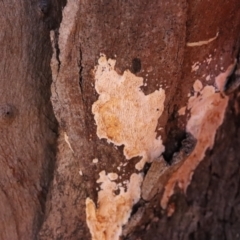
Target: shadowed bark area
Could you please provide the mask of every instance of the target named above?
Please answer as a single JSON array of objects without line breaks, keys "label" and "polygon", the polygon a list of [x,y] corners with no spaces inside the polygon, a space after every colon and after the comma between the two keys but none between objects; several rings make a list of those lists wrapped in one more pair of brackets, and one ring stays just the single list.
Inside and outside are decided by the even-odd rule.
[{"label": "shadowed bark area", "polygon": [[[57,142],[57,122],[54,116],[50,100],[51,92],[50,87],[52,78],[51,76],[50,61],[52,54],[52,49],[49,34],[49,30],[58,26],[61,19],[61,11],[65,1],[32,1],[28,2],[24,1],[0,1],[0,19],[1,39],[0,49],[1,54],[0,67],[0,123],[1,140],[0,145],[1,149],[0,158],[1,169],[0,188],[1,201],[0,210],[0,220],[1,224],[0,239],[36,239],[38,233],[42,223],[45,212],[45,204],[50,183],[53,177],[53,173],[55,162]],[[43,4],[46,10],[42,11]]]},{"label": "shadowed bark area", "polygon": [[[163,113],[156,128],[157,135],[162,137],[166,149],[163,155],[166,161],[171,164],[174,153],[179,151],[182,140],[186,138],[186,116],[179,116],[177,112],[181,107],[186,106],[194,82],[198,79],[205,85],[213,85],[216,76],[232,63],[239,49],[240,5],[239,0],[228,2],[223,0],[203,1],[118,1],[44,0],[28,2],[22,0],[9,3],[5,1],[0,2],[1,9],[0,22],[1,35],[0,86],[0,131],[2,137],[0,159],[1,166],[0,191],[0,239],[92,239],[86,223],[85,201],[88,196],[97,203],[97,180],[101,171],[116,172],[122,176],[122,181],[127,180],[135,170],[135,163],[139,161],[139,157],[130,160],[125,170],[118,171],[117,167],[126,161],[123,151],[123,146],[115,147],[104,139],[99,139],[96,134],[96,127],[92,112],[92,104],[99,98],[95,89],[94,68],[101,52],[109,58],[116,59],[116,71],[121,74],[128,69],[137,76],[144,78],[143,93],[149,94],[162,87],[166,94]],[[166,210],[161,209],[160,202],[163,192],[163,188],[149,201],[140,200],[133,209],[130,221],[124,226],[122,239],[199,239],[237,239],[240,233],[239,210],[239,96],[237,92],[231,94],[224,122],[217,132],[214,148],[208,151],[204,159],[197,168],[186,194],[177,188],[170,200]],[[190,48],[187,44],[213,39],[210,43]],[[198,62],[198,70],[191,71],[193,64]],[[170,167],[169,178],[175,169]],[[149,165],[144,168],[144,174],[148,172]],[[93,162],[95,158],[99,159],[97,165]]]},{"label": "shadowed bark area", "polygon": [[1,54],[0,67],[0,123],[1,140],[0,143],[0,162],[1,166],[0,189],[1,200],[0,209],[0,239],[35,239],[43,219],[47,194],[54,167],[57,133],[57,124],[51,107],[50,98],[51,71],[49,65],[51,54],[51,45],[49,39],[49,30],[39,14],[37,1],[25,2],[27,1],[0,1],[0,19],[1,39],[0,49]]},{"label": "shadowed bark area", "polygon": [[[148,204],[146,218],[140,222],[136,232],[132,233],[125,239],[184,239],[188,240],[197,239],[238,239],[240,222],[239,217],[239,202],[240,198],[239,191],[239,114],[239,98],[235,94],[230,101],[224,124],[220,128],[216,136],[216,140],[214,148],[210,151],[208,151],[205,158],[196,170],[190,185],[185,196],[176,188],[176,194],[170,199],[168,209],[163,212],[159,207],[159,202],[160,196],[158,195]],[[235,102],[237,109],[232,108]],[[173,213],[170,212],[173,208]]]}]

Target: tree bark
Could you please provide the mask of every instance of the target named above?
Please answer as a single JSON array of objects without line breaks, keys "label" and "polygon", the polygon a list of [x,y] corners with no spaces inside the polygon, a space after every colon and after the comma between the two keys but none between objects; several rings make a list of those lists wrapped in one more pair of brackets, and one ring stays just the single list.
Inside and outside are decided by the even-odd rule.
[{"label": "tree bark", "polygon": [[48,65],[51,57],[51,45],[49,41],[48,30],[43,23],[38,17],[37,6],[37,2],[11,1],[12,2],[1,1],[1,15],[0,19],[1,37],[1,51],[0,70],[1,80],[0,84],[1,98],[0,112],[1,124],[1,152],[0,156],[1,166],[1,175],[0,186],[1,204],[0,208],[1,216],[1,224],[0,239],[34,239],[37,234],[42,223],[45,209],[45,203],[50,181],[53,175],[53,169],[56,150],[57,125],[49,99],[50,97],[51,71]]},{"label": "tree bark", "polygon": [[[130,218],[121,227],[120,239],[192,239],[236,239],[240,237],[239,202],[240,173],[239,158],[239,102],[238,88],[228,96],[222,90],[214,92],[224,104],[218,114],[224,117],[223,123],[213,129],[214,144],[210,146],[202,144],[207,150],[204,158],[192,155],[202,141],[188,134],[187,127],[193,113],[190,107],[182,117],[178,110],[189,104],[190,95],[198,98],[206,86],[215,86],[217,77],[229,67],[239,55],[240,2],[236,0],[230,2],[222,0],[202,1],[118,1],[44,0],[27,2],[20,0],[11,2],[0,1],[1,8],[0,23],[1,32],[0,89],[1,93],[0,112],[1,149],[0,160],[1,164],[0,193],[0,239],[95,239],[86,219],[86,199],[91,199],[96,205],[99,200],[99,173],[103,170],[107,173],[118,173],[118,183],[128,181],[133,173],[142,175],[143,180],[140,199],[130,210]],[[156,134],[161,137],[165,149],[160,160],[150,159],[141,171],[135,170],[135,165],[142,157],[136,154],[132,159],[126,160],[126,144],[114,144],[113,138],[99,138],[99,127],[93,107],[100,97],[96,84],[96,70],[100,64],[100,54],[116,61],[114,69],[116,76],[143,77],[143,83],[140,88],[143,95],[152,95],[156,90],[164,89],[165,97],[163,114],[157,119]],[[187,160],[191,157],[196,160],[190,181],[186,180],[186,189],[174,180],[179,172],[185,172]],[[190,150],[187,152],[183,141],[191,141],[187,146]],[[217,126],[218,115],[210,126]],[[175,191],[172,195],[166,195],[167,189]],[[196,91],[197,87],[196,80],[200,80],[200,90]],[[144,120],[136,118],[136,125]],[[164,196],[169,198],[163,205]],[[176,162],[174,156],[181,156]]]}]

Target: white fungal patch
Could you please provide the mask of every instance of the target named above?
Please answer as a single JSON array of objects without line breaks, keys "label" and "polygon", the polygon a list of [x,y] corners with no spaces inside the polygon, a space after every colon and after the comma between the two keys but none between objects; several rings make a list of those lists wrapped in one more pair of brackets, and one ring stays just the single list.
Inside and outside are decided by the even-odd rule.
[{"label": "white fungal patch", "polygon": [[[128,70],[123,73],[123,75],[119,75],[114,69],[116,61],[111,59],[107,60],[105,55],[101,55],[98,61],[98,64],[95,69],[95,88],[99,95],[98,100],[93,104],[92,109],[97,126],[97,134],[99,138],[103,138],[117,146],[124,145],[124,156],[128,159],[138,156],[142,157],[141,161],[136,165],[137,169],[141,170],[147,161],[151,161],[160,155],[164,150],[161,138],[156,138],[156,134],[155,130],[157,126],[158,120],[164,109],[165,91],[162,89],[157,90],[151,94],[145,95],[140,88],[143,84],[143,78],[137,77]],[[102,171],[97,182],[101,184],[101,189],[98,193],[98,209],[90,198],[86,198],[86,209],[87,223],[92,236],[92,240],[118,240],[122,232],[122,226],[126,224],[131,213],[133,205],[139,200],[141,191],[140,187],[143,179],[142,175],[134,173],[131,175],[130,180],[126,180],[121,183],[113,182],[123,177],[115,173],[106,173]],[[127,165],[128,161],[120,164],[117,168],[119,170]],[[119,194],[115,193],[119,190]],[[123,168],[122,172],[126,171]]]},{"label": "white fungal patch", "polygon": [[[101,189],[98,193],[98,209],[94,202],[89,198],[86,199],[86,208],[87,224],[89,228],[90,232],[92,236],[92,240],[119,240],[119,238],[122,233],[122,226],[127,223],[131,213],[131,210],[134,204],[137,203],[140,198],[141,189],[140,187],[143,179],[141,174],[133,173],[130,179],[130,182],[126,182],[127,186],[127,191],[125,191],[121,184],[117,184],[113,181],[110,180],[108,175],[104,171],[100,173],[100,177],[97,181],[101,183]],[[120,194],[116,195],[115,193],[116,189],[120,191]]]},{"label": "white fungal patch", "polygon": [[209,74],[207,77],[206,75],[206,81],[209,81],[211,77],[210,76]]},{"label": "white fungal patch", "polygon": [[107,175],[109,179],[109,180],[114,181],[118,179],[118,174],[114,173],[108,173]]},{"label": "white fungal patch", "polygon": [[97,164],[98,163],[98,159],[96,158],[95,158],[91,161],[95,164]]},{"label": "white fungal patch", "polygon": [[211,55],[208,56],[210,57],[206,59],[207,64],[209,65],[211,63],[212,59]]},{"label": "white fungal patch", "polygon": [[193,88],[195,92],[199,92],[203,87],[202,82],[200,80],[196,80],[193,85]]},{"label": "white fungal patch", "polygon": [[219,34],[219,32],[217,32],[216,36],[207,40],[200,41],[196,42],[188,42],[186,45],[189,47],[195,47],[205,45],[210,43],[216,39],[217,39],[217,38]]},{"label": "white fungal patch", "polygon": [[185,114],[186,110],[186,106],[183,107],[178,110],[179,117],[180,116],[186,115]]},{"label": "white fungal patch", "polygon": [[164,150],[161,138],[156,138],[156,134],[155,130],[157,126],[158,120],[162,113],[164,108],[165,91],[162,89],[157,90],[151,94],[146,95],[141,91],[140,87],[143,86],[143,78],[136,76],[127,70],[121,76],[114,70],[115,60],[109,59],[107,60],[105,55],[101,55],[98,61],[98,64],[95,69],[95,88],[99,95],[98,100],[93,104],[92,109],[97,126],[97,134],[99,138],[103,138],[118,146],[124,145],[124,154],[127,159],[130,159],[137,156],[142,156],[142,161],[135,166],[138,170],[142,169],[146,161],[150,161],[159,156]]},{"label": "white fungal patch", "polygon": [[206,150],[212,148],[214,144],[215,135],[217,130],[222,123],[224,118],[225,112],[228,102],[228,97],[222,97],[221,93],[215,91],[214,86],[205,86],[203,89],[200,83],[195,81],[194,86],[195,92],[194,96],[190,97],[188,103],[188,108],[191,112],[191,116],[187,124],[186,130],[192,134],[197,140],[197,143],[195,148],[189,156],[183,163],[179,169],[175,171],[165,186],[165,191],[161,200],[161,206],[165,209],[167,206],[170,196],[174,193],[174,189],[176,184],[186,192],[186,190],[191,181],[192,176],[194,171],[198,165],[203,159],[205,155]]},{"label": "white fungal patch", "polygon": [[191,68],[192,68],[191,72],[194,72],[198,70],[200,65],[202,65],[198,62],[197,62],[193,64]]}]

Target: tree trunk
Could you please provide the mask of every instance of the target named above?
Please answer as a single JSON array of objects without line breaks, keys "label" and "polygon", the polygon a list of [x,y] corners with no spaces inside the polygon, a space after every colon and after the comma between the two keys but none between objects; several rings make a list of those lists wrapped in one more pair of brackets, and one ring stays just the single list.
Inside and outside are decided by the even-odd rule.
[{"label": "tree trunk", "polygon": [[0,1],[1,9],[0,21],[1,33],[0,89],[1,93],[0,112],[0,129],[2,136],[1,146],[0,215],[1,224],[0,239],[90,239],[97,240],[132,239],[192,239],[236,239],[240,237],[239,151],[240,138],[238,86],[240,82],[239,63],[239,52],[240,2],[236,0],[230,2],[222,0],[202,1],[127,1],[35,0],[28,2],[21,0],[9,2]]}]

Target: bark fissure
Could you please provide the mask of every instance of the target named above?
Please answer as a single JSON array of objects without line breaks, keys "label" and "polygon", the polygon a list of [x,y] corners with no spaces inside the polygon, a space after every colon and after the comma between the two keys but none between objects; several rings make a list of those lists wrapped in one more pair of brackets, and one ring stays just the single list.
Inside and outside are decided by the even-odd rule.
[{"label": "bark fissure", "polygon": [[84,80],[82,75],[83,73],[82,58],[82,53],[81,44],[79,47],[79,58],[78,62],[79,72],[79,85],[81,93],[80,92],[82,100],[82,101],[84,105],[85,100],[84,102]]},{"label": "bark fissure", "polygon": [[55,31],[54,29],[54,43],[53,45],[55,49],[56,55],[56,59],[58,63],[57,70],[58,74],[59,73],[61,66],[60,56],[59,58],[60,54],[60,50],[58,42],[59,36],[59,32],[57,28]]}]

